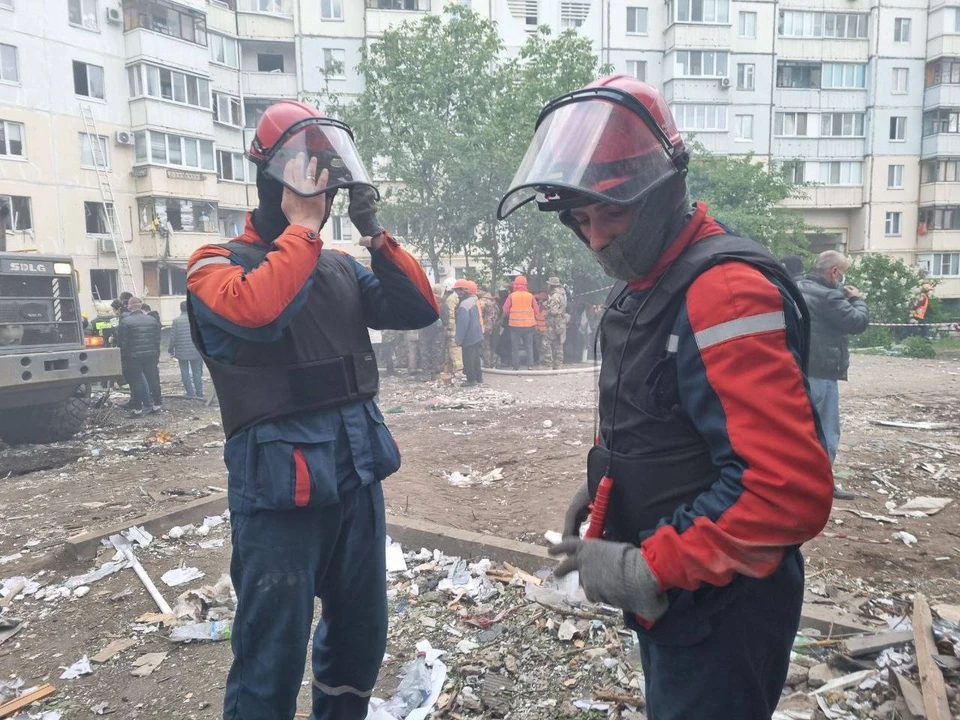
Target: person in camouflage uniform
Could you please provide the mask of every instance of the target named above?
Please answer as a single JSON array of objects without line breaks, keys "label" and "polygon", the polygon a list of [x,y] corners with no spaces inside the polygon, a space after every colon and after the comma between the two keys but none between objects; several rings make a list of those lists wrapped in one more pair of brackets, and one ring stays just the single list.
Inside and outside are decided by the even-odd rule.
[{"label": "person in camouflage uniform", "polygon": [[544,364],[550,359],[553,369],[557,369],[563,364],[564,350],[564,344],[566,337],[566,330],[569,317],[567,313],[567,296],[559,278],[554,276],[548,279],[549,293],[548,297],[544,303],[544,308],[546,316],[546,335],[544,345],[546,352],[542,359]]},{"label": "person in camouflage uniform", "polygon": [[459,303],[459,299],[453,288],[453,279],[449,277],[444,286],[444,294],[441,306],[441,314],[446,332],[444,337],[444,341],[446,350],[443,371],[451,374],[455,374],[463,369],[461,348],[455,343],[456,329],[456,322],[455,317],[456,309]]},{"label": "person in camouflage uniform", "polygon": [[481,291],[479,295],[479,301],[484,333],[484,346],[483,353],[484,365],[489,368],[496,367],[497,356],[496,351],[497,339],[500,320],[500,310],[494,297],[486,291]]}]

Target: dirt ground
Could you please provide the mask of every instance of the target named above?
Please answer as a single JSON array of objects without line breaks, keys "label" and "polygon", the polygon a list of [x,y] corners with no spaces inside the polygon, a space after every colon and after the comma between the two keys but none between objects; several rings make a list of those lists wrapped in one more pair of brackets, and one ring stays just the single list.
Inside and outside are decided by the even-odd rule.
[{"label": "dirt ground", "polygon": [[[857,355],[842,391],[843,437],[836,478],[859,498],[836,503],[826,532],[804,547],[810,584],[829,595],[901,598],[921,589],[932,602],[960,603],[960,360],[927,361]],[[541,543],[544,530],[558,529],[569,497],[584,477],[585,457],[593,432],[594,377],[589,373],[532,377],[488,375],[483,388],[459,389],[402,378],[384,378],[380,403],[403,454],[403,468],[385,484],[389,512],[501,537]],[[218,410],[183,398],[175,362],[161,365],[166,402],[162,413],[130,420],[116,407],[100,410],[91,428],[70,444],[0,451],[0,580],[21,574],[49,583],[91,570],[92,564],[68,564],[60,554],[64,538],[178,506],[180,497],[156,494],[169,489],[210,492],[210,486],[226,488]],[[51,705],[69,718],[89,716],[92,706],[106,702],[117,718],[218,718],[230,652],[228,643],[174,645],[157,633],[131,632],[131,623],[143,613],[157,610],[132,571],[126,570],[95,583],[87,596],[55,601],[15,600],[8,612],[26,620],[23,631],[0,647],[0,680],[19,675],[29,686],[51,681],[59,690]],[[229,522],[214,528],[207,539],[225,539],[223,547],[200,549],[197,541],[157,543],[138,554],[154,580],[184,560],[207,573],[202,583],[211,583],[229,567]],[[61,668],[100,650],[113,639],[133,636],[139,645],[77,680],[60,680]],[[888,503],[901,504],[916,495],[954,498],[946,510],[927,518],[898,518],[895,525],[846,511],[889,517]],[[170,653],[152,676],[131,677],[132,660],[149,651]],[[881,427],[876,420],[937,423],[936,430]],[[918,539],[911,547],[892,536],[902,529]],[[178,588],[162,587],[169,600],[195,583]],[[300,709],[309,709],[309,687],[302,688]],[[390,648],[392,653],[409,655],[411,648]]]}]

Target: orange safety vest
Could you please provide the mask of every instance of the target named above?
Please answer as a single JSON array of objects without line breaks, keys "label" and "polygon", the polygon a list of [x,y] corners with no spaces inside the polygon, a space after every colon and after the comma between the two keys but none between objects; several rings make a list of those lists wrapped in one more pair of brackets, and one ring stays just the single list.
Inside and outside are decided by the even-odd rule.
[{"label": "orange safety vest", "polygon": [[510,296],[511,302],[509,321],[509,327],[533,327],[537,324],[533,308],[534,297],[532,293],[520,290],[512,292]]},{"label": "orange safety vest", "polygon": [[929,297],[926,293],[922,293],[914,308],[913,317],[919,320],[924,320],[929,304]]},{"label": "orange safety vest", "polygon": [[537,331],[541,333],[546,333],[546,314],[541,304],[539,312],[536,313],[536,323]]}]

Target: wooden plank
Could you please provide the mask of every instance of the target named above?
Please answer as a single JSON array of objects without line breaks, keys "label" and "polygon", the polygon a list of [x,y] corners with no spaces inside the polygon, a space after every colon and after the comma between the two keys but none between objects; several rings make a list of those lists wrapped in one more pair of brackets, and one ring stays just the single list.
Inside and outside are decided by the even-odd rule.
[{"label": "wooden plank", "polygon": [[923,703],[923,698],[919,689],[909,680],[899,673],[895,673],[904,701],[911,716],[921,719],[925,717]]},{"label": "wooden plank", "polygon": [[133,638],[115,640],[110,643],[102,650],[90,658],[91,661],[99,664],[105,663],[116,655],[138,644],[138,640]]},{"label": "wooden plank", "polygon": [[920,593],[916,593],[914,602],[913,623],[917,659],[925,712],[927,720],[951,720],[952,716],[949,708],[944,679],[941,671],[934,661],[933,655],[938,653],[932,631],[932,617],[930,608],[926,598]]},{"label": "wooden plank", "polygon": [[877,631],[878,627],[867,625],[859,620],[855,615],[841,613],[831,608],[823,607],[809,603],[804,603],[801,616],[800,629],[813,628],[819,630],[826,639],[835,634],[847,635],[860,633],[873,634]]},{"label": "wooden plank", "polygon": [[913,630],[905,630],[850,638],[844,641],[843,646],[846,654],[851,657],[857,657],[880,652],[885,649],[897,645],[913,641]]},{"label": "wooden plank", "polygon": [[19,698],[10,701],[0,706],[0,718],[4,718],[9,717],[15,714],[20,710],[34,703],[44,699],[55,693],[55,687],[49,684],[45,684]]}]

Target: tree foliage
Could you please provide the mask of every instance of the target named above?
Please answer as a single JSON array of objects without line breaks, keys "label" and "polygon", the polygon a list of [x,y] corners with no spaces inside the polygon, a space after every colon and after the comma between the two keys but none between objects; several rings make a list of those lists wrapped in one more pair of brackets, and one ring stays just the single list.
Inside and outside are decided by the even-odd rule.
[{"label": "tree foliage", "polygon": [[406,240],[427,257],[435,272],[447,254],[464,254],[471,265],[480,260],[486,271],[470,273],[496,286],[502,276],[517,269],[537,275],[560,274],[581,286],[596,287],[602,275],[587,251],[553,216],[525,207],[504,223],[496,221],[496,208],[530,142],[539,110],[551,98],[591,82],[602,70],[588,40],[569,31],[553,38],[546,27],[532,35],[516,57],[507,57],[494,24],[461,5],[450,5],[441,16],[430,16],[389,29],[377,43],[365,47],[359,67],[366,87],[355,103],[342,107],[342,115],[356,132],[359,149],[379,181],[383,198],[383,220],[391,227],[404,229]]},{"label": "tree foliage", "polygon": [[871,320],[877,322],[907,323],[920,293],[921,284],[934,285],[933,281],[923,277],[920,268],[909,266],[901,259],[878,253],[871,253],[855,257],[846,275],[845,283],[855,286],[861,291],[870,310]]},{"label": "tree foliage", "polygon": [[779,206],[781,202],[797,195],[803,191],[790,184],[779,174],[763,163],[756,161],[752,154],[740,157],[712,155],[697,143],[693,143],[688,181],[691,198],[707,202],[710,214],[738,233],[757,241],[778,257],[797,254],[804,256],[809,254],[805,232],[809,230],[799,212]]}]

